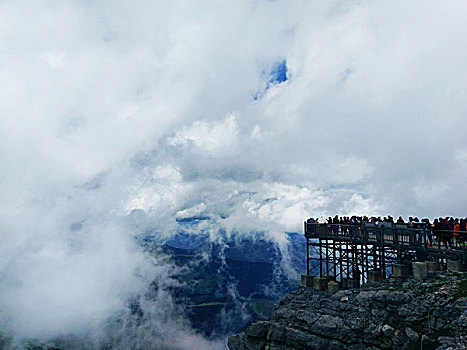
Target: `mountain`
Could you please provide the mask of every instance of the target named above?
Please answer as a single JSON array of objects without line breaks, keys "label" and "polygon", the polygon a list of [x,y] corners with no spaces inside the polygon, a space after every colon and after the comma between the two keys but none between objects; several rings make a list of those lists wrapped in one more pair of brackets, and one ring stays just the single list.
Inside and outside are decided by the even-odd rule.
[{"label": "mountain", "polygon": [[253,323],[244,333],[230,337],[228,342],[229,350],[259,350],[263,349],[278,350],[349,349],[354,350],[367,349],[371,350],[384,349],[423,349],[428,350],[467,349],[467,280],[464,274],[443,272],[426,281],[396,279],[392,278],[356,289],[341,290],[331,296],[326,292],[302,287],[284,297],[270,319]]},{"label": "mountain", "polygon": [[[193,328],[205,336],[213,338],[222,337],[240,331],[253,321],[268,318],[283,295],[295,289],[299,283],[298,276],[306,269],[305,260],[305,239],[302,233],[284,233],[288,244],[281,250],[276,242],[269,239],[261,232],[254,232],[247,234],[232,234],[228,236],[222,231],[218,232],[215,241],[211,240],[208,233],[202,229],[202,225],[208,223],[211,218],[204,216],[177,219],[180,228],[178,233],[164,242],[159,239],[157,233],[147,232],[137,237],[138,242],[145,250],[158,254],[164,254],[166,258],[179,267],[181,272],[174,277],[180,282],[180,287],[174,287],[171,291],[178,305],[186,305],[187,315]],[[290,275],[290,271],[295,271],[295,275]],[[285,266],[289,267],[285,273]]]},{"label": "mountain", "polygon": [[[180,282],[180,287],[174,287],[171,292],[178,304],[187,306],[187,315],[194,329],[208,337],[220,337],[240,331],[253,321],[268,318],[284,294],[297,288],[299,274],[305,270],[305,240],[302,234],[286,233],[288,244],[284,253],[274,241],[268,240],[260,233],[249,235],[235,235],[223,240],[212,242],[207,234],[201,233],[194,234],[181,231],[161,245],[154,236],[147,235],[139,242],[147,250],[165,254],[168,259],[181,268],[181,273],[174,277]],[[283,264],[289,264],[297,272],[292,277],[283,270]],[[184,224],[193,222],[184,219]],[[292,259],[288,256],[293,250]],[[200,221],[199,217],[193,220]]]}]

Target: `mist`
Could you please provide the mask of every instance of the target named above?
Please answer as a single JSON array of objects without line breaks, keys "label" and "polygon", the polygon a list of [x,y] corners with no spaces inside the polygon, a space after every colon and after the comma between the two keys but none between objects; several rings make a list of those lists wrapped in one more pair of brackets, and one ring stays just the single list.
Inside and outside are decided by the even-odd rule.
[{"label": "mist", "polygon": [[[205,228],[213,241],[222,239],[218,233],[249,235],[260,231],[280,246],[285,246],[284,232],[301,232],[305,218],[335,215],[465,216],[467,205],[462,195],[467,189],[467,138],[466,134],[467,92],[467,22],[465,1],[282,1],[242,0],[222,2],[164,1],[4,1],[0,5],[0,321],[1,331],[17,340],[33,338],[45,340],[70,334],[92,340],[85,347],[97,347],[111,332],[115,348],[128,348],[128,343],[118,342],[125,333],[141,340],[140,349],[152,344],[175,349],[224,347],[196,335],[182,315],[183,305],[174,304],[167,289],[176,284],[177,267],[142,251],[133,238],[148,229],[155,230],[163,241],[178,231],[177,218],[202,215],[212,218]],[[151,316],[140,326],[129,323],[116,330],[109,320],[123,318],[132,299],[139,299]],[[146,297],[149,283],[157,280],[159,294]]]}]

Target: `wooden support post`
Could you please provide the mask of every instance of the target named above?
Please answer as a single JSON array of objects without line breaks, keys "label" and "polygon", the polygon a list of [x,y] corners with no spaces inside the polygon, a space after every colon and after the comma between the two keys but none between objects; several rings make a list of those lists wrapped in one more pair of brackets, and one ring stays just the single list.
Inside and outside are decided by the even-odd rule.
[{"label": "wooden support post", "polygon": [[329,276],[329,250],[328,252],[329,242],[328,238],[326,235],[325,246],[326,248],[325,253],[325,257],[326,273],[325,271],[326,276]]},{"label": "wooden support post", "polygon": [[383,245],[381,248],[381,259],[382,271],[383,279],[386,279],[386,267],[385,254],[385,250]]},{"label": "wooden support post", "polygon": [[336,254],[337,245],[335,241],[335,239],[333,239],[332,247],[333,263],[333,268],[334,280],[336,280],[337,273]]},{"label": "wooden support post", "polygon": [[360,249],[361,251],[361,257],[362,275],[362,284],[364,283],[364,279],[366,271],[366,256],[365,252],[364,247],[362,244]]},{"label": "wooden support post", "polygon": [[355,243],[352,247],[352,263],[353,275],[353,279],[358,280],[360,280],[360,272],[358,269],[358,251],[357,246]]},{"label": "wooden support post", "polygon": [[323,275],[323,255],[322,248],[323,250],[322,241],[320,237],[319,240],[319,245],[320,261],[320,277],[324,276]]},{"label": "wooden support post", "polygon": [[378,257],[377,254],[377,246],[373,245],[372,249],[373,251],[373,269],[376,270],[378,269],[377,264]]}]

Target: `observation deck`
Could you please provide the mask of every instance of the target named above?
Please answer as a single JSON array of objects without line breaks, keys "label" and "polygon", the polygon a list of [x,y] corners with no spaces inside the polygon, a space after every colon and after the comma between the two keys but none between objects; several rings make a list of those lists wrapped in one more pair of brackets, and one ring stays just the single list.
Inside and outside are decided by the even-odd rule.
[{"label": "observation deck", "polygon": [[410,227],[406,224],[376,223],[366,222],[356,225],[328,224],[304,222],[304,231],[307,243],[307,275],[311,274],[339,282],[350,280],[360,284],[377,279],[383,279],[392,274],[393,265],[409,265],[413,262],[422,262],[429,261],[443,269],[447,268],[448,262],[455,262],[460,270],[465,270],[467,263],[467,231],[457,231],[435,230],[431,226],[420,224],[415,227]]}]

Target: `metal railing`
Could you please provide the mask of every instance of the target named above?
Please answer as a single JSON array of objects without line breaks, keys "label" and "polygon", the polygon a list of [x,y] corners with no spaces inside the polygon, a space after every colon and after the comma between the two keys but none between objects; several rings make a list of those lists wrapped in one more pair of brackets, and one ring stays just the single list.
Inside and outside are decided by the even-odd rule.
[{"label": "metal railing", "polygon": [[347,241],[351,241],[358,244],[372,244],[380,246],[400,246],[424,249],[435,249],[444,250],[448,249],[461,250],[467,250],[467,231],[459,231],[441,230],[425,225],[416,228],[401,224],[381,223],[378,225],[366,222],[361,225],[327,224],[321,223],[311,223],[305,221],[304,225],[305,233],[305,237],[310,238],[335,239]]}]

